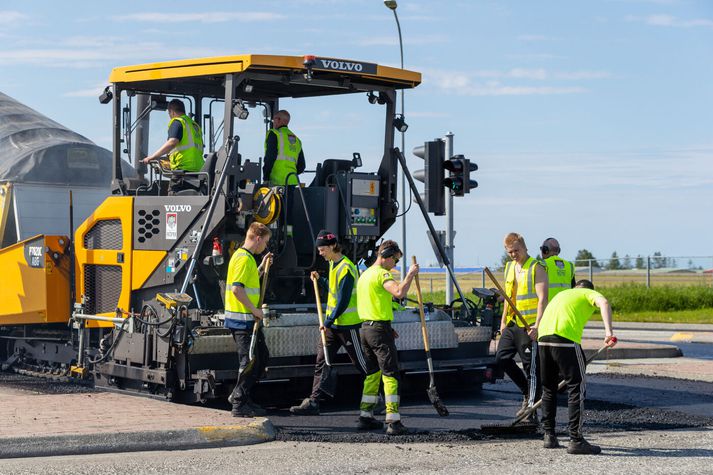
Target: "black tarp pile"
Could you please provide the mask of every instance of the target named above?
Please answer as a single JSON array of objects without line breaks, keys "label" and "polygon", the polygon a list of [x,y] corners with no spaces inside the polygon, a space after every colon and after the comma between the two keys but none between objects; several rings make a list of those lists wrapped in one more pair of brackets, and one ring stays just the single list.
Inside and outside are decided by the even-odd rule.
[{"label": "black tarp pile", "polygon": [[[27,106],[0,92],[0,182],[27,183],[39,183],[88,186],[96,187],[109,186],[112,175],[112,157],[110,151],[97,145],[81,135],[68,129]],[[127,162],[122,162],[125,177],[135,176],[133,169]]]}]

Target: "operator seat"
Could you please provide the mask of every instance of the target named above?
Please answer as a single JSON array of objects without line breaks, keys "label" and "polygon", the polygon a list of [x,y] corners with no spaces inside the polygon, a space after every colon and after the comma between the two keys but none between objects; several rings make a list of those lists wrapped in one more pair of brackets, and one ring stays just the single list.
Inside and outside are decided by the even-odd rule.
[{"label": "operator seat", "polygon": [[170,190],[172,195],[208,195],[214,182],[217,159],[217,153],[213,152],[206,155],[204,164],[200,171],[194,172],[190,172],[182,170],[170,170],[162,169],[162,173],[171,178],[171,183]]},{"label": "operator seat", "polygon": [[315,172],[315,176],[310,186],[326,186],[327,179],[332,175],[334,175],[340,172],[349,172],[353,166],[352,160],[334,159],[327,159],[322,163],[317,165]]}]

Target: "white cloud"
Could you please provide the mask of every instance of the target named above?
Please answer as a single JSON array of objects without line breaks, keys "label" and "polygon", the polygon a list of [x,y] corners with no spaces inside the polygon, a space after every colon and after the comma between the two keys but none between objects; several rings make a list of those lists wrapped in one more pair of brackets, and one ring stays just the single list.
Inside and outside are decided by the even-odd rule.
[{"label": "white cloud", "polygon": [[704,18],[690,19],[682,19],[666,14],[656,14],[644,17],[628,16],[627,15],[626,20],[634,22],[641,22],[650,26],[660,27],[681,28],[695,28],[700,27],[709,28],[713,28],[713,20]]},{"label": "white cloud", "polygon": [[[17,48],[10,50],[0,50],[0,65],[30,64],[50,67],[71,68],[85,68],[114,66],[120,61],[132,64],[153,61],[168,58],[175,58],[176,47],[159,42],[128,42],[117,37],[71,37],[66,39],[56,47],[32,48]],[[180,48],[182,54],[186,57],[194,57],[213,56],[219,54],[216,50],[194,47]]]},{"label": "white cloud", "polygon": [[[579,94],[588,92],[587,88],[579,85],[541,84],[546,82],[579,81],[601,79],[610,77],[609,73],[601,71],[557,71],[551,72],[543,68],[515,68],[503,71],[499,70],[479,70],[471,72],[432,70],[426,68],[422,71],[427,78],[424,82],[433,84],[444,92],[462,95],[473,96],[539,95]],[[515,81],[534,81],[539,84],[514,84]]]},{"label": "white cloud", "polygon": [[0,26],[13,25],[18,22],[27,20],[29,17],[21,12],[15,11],[7,11],[0,10]]},{"label": "white cloud", "polygon": [[104,82],[98,83],[94,86],[83,89],[76,90],[67,92],[61,95],[64,97],[76,97],[85,98],[83,97],[97,98],[108,84],[108,82]]},{"label": "white cloud", "polygon": [[[386,36],[380,36],[364,38],[357,40],[355,44],[359,46],[399,46],[398,36],[395,32],[394,35]],[[403,40],[404,45],[410,45],[414,46],[419,45],[425,45],[445,43],[449,42],[449,38],[444,35],[420,35],[413,37],[405,37]]]},{"label": "white cloud", "polygon": [[125,15],[120,15],[112,17],[115,21],[129,21],[146,22],[166,24],[167,23],[183,23],[187,22],[198,23],[248,22],[273,21],[286,19],[288,16],[272,12],[213,12],[191,13],[172,13],[144,12]]}]

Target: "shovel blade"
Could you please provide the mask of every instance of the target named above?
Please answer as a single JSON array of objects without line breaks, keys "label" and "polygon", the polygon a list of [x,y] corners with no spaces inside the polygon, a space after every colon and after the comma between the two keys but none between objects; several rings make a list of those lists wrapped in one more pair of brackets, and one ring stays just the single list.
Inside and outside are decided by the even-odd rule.
[{"label": "shovel blade", "polygon": [[330,397],[334,397],[336,393],[337,379],[337,372],[330,366],[325,364],[322,370],[320,381],[320,391]]},{"label": "shovel blade", "polygon": [[439,416],[444,417],[448,416],[449,412],[445,405],[440,398],[436,390],[436,386],[430,386],[427,390],[428,397]]}]

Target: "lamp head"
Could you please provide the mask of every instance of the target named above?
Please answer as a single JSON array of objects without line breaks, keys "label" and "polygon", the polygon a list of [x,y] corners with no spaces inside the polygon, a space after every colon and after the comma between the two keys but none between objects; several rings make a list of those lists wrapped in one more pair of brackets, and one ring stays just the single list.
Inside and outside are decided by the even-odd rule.
[{"label": "lamp head", "polygon": [[384,0],[384,5],[391,10],[396,10],[397,6],[398,6],[396,0]]}]

